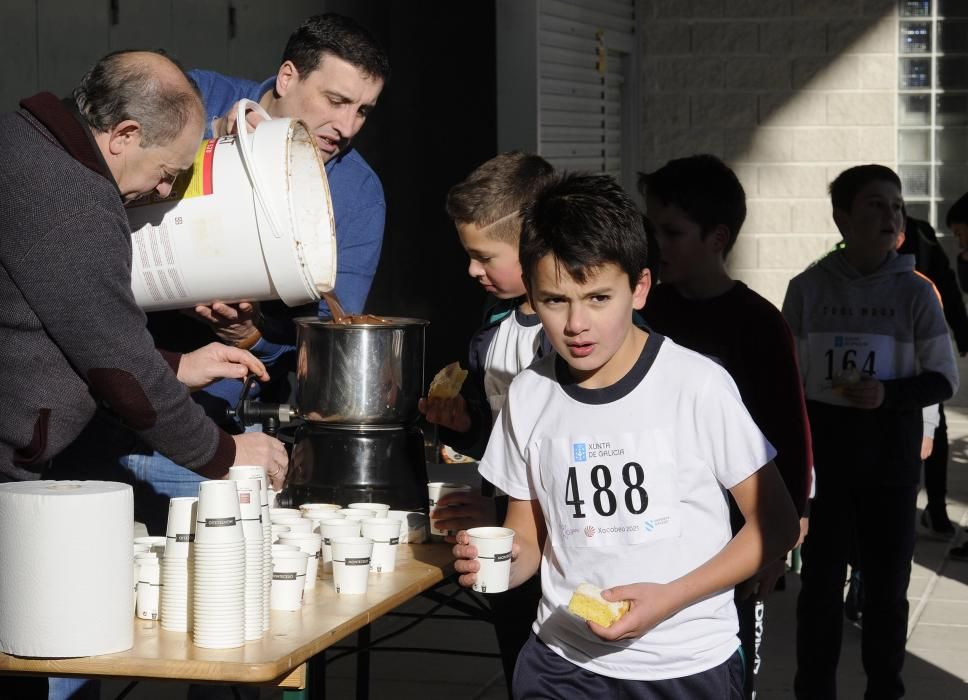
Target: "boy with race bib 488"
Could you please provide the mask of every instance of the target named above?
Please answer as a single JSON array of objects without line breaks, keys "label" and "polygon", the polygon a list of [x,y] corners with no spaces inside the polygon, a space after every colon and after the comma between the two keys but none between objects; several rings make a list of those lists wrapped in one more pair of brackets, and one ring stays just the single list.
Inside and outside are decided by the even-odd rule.
[{"label": "boy with race bib 488", "polygon": [[[652,282],[646,266],[647,246],[639,211],[617,183],[607,176],[575,174],[554,179],[523,212],[520,258],[529,296],[554,350],[515,378],[481,464],[481,474],[511,497],[504,526],[515,530],[510,583],[518,586],[541,569],[542,595],[532,635],[519,656],[513,682],[514,698],[661,697],[742,698],[743,674],[732,588],[792,547],[799,533],[796,511],[772,460],[775,451],[749,416],[729,375],[715,363],[633,323],[633,311],[644,306]],[[602,588],[605,601],[630,601],[629,611],[607,628],[575,617],[566,610],[571,594],[583,581]],[[466,532],[461,531],[455,549],[461,585],[472,585],[480,565]],[[747,521],[739,532],[731,536],[726,490],[732,494]]]}]

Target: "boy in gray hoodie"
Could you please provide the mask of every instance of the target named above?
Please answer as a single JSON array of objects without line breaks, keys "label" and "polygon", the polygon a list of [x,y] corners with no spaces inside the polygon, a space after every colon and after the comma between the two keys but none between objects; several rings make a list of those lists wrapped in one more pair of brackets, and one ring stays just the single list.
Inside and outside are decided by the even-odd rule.
[{"label": "boy in gray hoodie", "polygon": [[915,272],[913,256],[896,254],[896,242],[903,225],[901,183],[894,171],[879,165],[861,165],[842,172],[830,186],[833,216],[846,244],[791,280],[782,309],[796,339],[813,439],[816,486],[809,531],[803,546],[802,587],[798,603],[796,698],[834,698],[843,620],[843,590],[851,531],[856,533],[859,564],[866,582],[863,616],[862,658],[868,679],[866,698],[902,698],[904,691],[901,673],[905,650],[908,603],[906,598],[915,538],[916,497],[921,464],[922,408],[949,398],[957,387],[957,372],[943,312],[929,281]]}]

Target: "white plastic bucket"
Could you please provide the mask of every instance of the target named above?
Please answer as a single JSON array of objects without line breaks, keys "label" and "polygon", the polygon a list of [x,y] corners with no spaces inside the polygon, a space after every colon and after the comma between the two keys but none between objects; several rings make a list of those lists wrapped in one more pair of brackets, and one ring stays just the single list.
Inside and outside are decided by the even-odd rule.
[{"label": "white plastic bucket", "polygon": [[[238,104],[238,134],[203,141],[191,171],[177,180],[171,197],[140,202],[127,207],[133,242],[132,287],[137,304],[146,311],[182,308],[219,301],[228,302],[282,299],[290,307],[314,301],[334,287],[336,272],[336,246],[333,210],[325,169],[312,135],[301,121],[287,119],[270,119],[257,103],[245,99]],[[253,109],[266,118],[253,130],[247,125],[244,114]]]}]

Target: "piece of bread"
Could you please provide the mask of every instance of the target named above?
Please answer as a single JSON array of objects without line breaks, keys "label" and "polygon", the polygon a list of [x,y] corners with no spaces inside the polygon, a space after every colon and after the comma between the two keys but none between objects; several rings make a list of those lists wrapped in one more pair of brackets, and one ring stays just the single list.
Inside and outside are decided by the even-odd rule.
[{"label": "piece of bread", "polygon": [[608,602],[601,597],[601,589],[589,583],[581,583],[573,593],[567,610],[584,619],[592,621],[604,627],[608,627],[623,616],[630,608],[630,601],[624,601]]},{"label": "piece of bread", "polygon": [[459,362],[453,362],[445,367],[436,374],[431,383],[428,392],[428,398],[450,399],[457,396],[468,374],[467,370],[461,368]]}]

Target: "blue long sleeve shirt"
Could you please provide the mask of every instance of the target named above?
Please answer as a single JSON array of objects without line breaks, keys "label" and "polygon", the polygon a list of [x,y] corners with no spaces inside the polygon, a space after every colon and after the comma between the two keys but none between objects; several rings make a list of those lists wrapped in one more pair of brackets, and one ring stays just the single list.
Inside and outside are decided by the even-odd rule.
[{"label": "blue long sleeve shirt", "polygon": [[[325,167],[333,203],[337,246],[337,272],[334,290],[347,313],[357,314],[362,312],[379,260],[383,236],[386,209],[382,185],[377,175],[357,151],[350,149],[327,162]],[[241,99],[259,100],[264,94],[274,89],[275,75],[260,83],[204,70],[190,70],[189,74],[199,86],[207,114],[205,138],[211,138],[211,119],[224,115]],[[250,351],[268,365],[275,363],[294,347],[261,339]],[[234,380],[224,380],[211,385],[206,391],[233,403],[238,396],[240,383]],[[331,315],[324,301],[319,304],[319,315]]]}]

